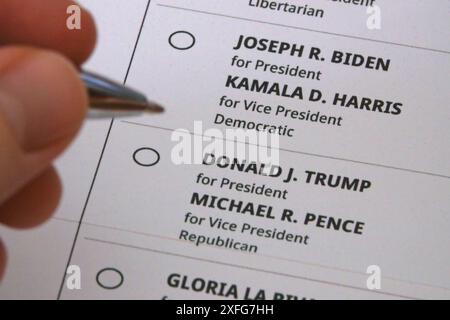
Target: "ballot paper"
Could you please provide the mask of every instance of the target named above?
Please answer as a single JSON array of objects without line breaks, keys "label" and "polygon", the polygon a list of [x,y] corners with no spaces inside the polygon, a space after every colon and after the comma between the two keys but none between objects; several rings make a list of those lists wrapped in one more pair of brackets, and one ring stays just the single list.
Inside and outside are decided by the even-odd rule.
[{"label": "ballot paper", "polygon": [[[96,17],[99,30],[99,46],[86,67],[140,90],[165,108],[165,114],[88,121],[77,141],[57,164],[64,184],[64,195],[57,213],[46,225],[31,231],[1,230],[9,253],[8,269],[0,289],[0,298],[93,299],[359,299],[450,299],[450,87],[450,3],[444,0],[304,1],[231,0],[227,1],[197,0],[91,0],[82,2]],[[239,132],[249,136],[233,138],[229,135]]]}]

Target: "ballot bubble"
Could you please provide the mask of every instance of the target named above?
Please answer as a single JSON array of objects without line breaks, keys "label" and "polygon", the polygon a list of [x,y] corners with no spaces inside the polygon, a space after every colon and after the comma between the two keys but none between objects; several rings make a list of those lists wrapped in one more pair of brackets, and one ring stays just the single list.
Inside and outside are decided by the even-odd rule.
[{"label": "ballot bubble", "polygon": [[178,50],[187,50],[191,48],[195,45],[196,41],[196,40],[193,34],[187,31],[176,31],[169,36],[169,44],[174,48]]},{"label": "ballot bubble", "polygon": [[123,283],[124,281],[124,277],[123,275],[118,269],[109,267],[107,268],[102,269],[97,273],[96,277],[96,281],[98,285],[104,289],[111,290],[119,288]]},{"label": "ballot bubble", "polygon": [[160,156],[158,152],[155,149],[147,147],[143,147],[138,149],[133,153],[133,159],[138,165],[148,167],[156,165],[159,161],[160,160]]}]

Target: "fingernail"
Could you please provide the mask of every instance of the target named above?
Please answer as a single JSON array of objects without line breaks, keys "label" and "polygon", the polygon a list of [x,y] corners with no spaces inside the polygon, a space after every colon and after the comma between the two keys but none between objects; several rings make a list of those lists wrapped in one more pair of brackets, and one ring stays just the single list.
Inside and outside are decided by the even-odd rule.
[{"label": "fingernail", "polygon": [[17,139],[24,150],[29,152],[48,147],[54,143],[72,134],[78,130],[86,112],[87,98],[84,86],[80,80],[77,72],[70,62],[58,54],[48,51],[21,48],[23,49],[2,49],[0,55],[0,108]]}]

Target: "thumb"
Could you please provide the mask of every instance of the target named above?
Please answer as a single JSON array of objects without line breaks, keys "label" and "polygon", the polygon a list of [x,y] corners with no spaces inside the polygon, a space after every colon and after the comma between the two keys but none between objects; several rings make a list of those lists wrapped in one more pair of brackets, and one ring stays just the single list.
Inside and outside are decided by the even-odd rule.
[{"label": "thumb", "polygon": [[49,167],[51,162],[70,142],[78,130],[86,112],[87,100],[86,92],[75,68],[69,61],[57,53],[24,47],[3,47],[0,51],[0,205]]}]

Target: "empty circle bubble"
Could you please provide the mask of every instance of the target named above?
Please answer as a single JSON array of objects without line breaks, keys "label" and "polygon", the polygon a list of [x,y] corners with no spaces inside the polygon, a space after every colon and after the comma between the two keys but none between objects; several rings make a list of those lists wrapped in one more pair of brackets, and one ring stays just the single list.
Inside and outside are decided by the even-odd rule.
[{"label": "empty circle bubble", "polygon": [[187,31],[176,31],[169,36],[169,44],[174,48],[178,50],[187,50],[193,47],[196,41],[196,40],[193,34]]},{"label": "empty circle bubble", "polygon": [[105,289],[111,290],[119,287],[123,284],[124,278],[122,273],[118,270],[114,268],[105,268],[98,271],[98,272],[96,276],[96,281],[99,286]]},{"label": "empty circle bubble", "polygon": [[159,154],[155,149],[147,147],[143,147],[136,150],[133,154],[133,160],[139,165],[147,167],[152,166],[158,163],[160,159],[160,155]]}]

